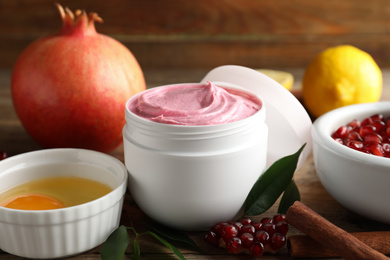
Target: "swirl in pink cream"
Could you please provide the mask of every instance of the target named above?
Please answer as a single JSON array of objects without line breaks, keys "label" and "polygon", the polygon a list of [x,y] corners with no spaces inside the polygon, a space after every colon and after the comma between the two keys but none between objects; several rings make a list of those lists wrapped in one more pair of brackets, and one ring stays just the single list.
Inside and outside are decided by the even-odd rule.
[{"label": "swirl in pink cream", "polygon": [[235,89],[218,87],[210,82],[203,84],[186,84],[172,85],[151,89],[142,93],[129,104],[129,108],[131,112],[143,118],[160,123],[182,125],[210,125],[227,123],[243,119],[248,117],[260,110],[262,105],[259,99],[249,93]]}]

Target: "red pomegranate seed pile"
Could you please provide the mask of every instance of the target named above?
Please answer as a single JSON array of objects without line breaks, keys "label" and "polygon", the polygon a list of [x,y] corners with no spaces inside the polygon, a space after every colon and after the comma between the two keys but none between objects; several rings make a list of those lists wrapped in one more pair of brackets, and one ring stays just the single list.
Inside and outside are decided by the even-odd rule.
[{"label": "red pomegranate seed pile", "polygon": [[347,125],[341,126],[331,135],[334,140],[346,146],[359,151],[378,156],[385,157],[390,157],[390,118],[386,118],[381,114],[375,114],[360,121],[355,119],[348,123]]},{"label": "red pomegranate seed pile", "polygon": [[285,219],[285,214],[278,214],[271,218],[262,218],[259,222],[255,222],[250,218],[244,218],[234,222],[222,222],[215,225],[205,236],[205,241],[208,243],[218,247],[226,248],[227,251],[234,254],[246,253],[254,257],[261,257],[266,252],[275,252],[283,247],[286,243],[286,235],[288,231],[288,225]]}]

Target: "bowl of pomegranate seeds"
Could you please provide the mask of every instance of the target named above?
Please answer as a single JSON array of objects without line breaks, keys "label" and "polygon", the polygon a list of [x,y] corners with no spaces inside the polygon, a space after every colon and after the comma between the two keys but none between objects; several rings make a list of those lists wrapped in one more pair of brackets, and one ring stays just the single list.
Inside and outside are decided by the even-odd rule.
[{"label": "bowl of pomegranate seeds", "polygon": [[381,222],[390,223],[390,207],[388,200],[390,192],[390,102],[380,102],[376,103],[367,103],[347,106],[328,112],[315,120],[312,130],[314,163],[318,175],[326,190],[341,204],[347,208],[361,215]]}]

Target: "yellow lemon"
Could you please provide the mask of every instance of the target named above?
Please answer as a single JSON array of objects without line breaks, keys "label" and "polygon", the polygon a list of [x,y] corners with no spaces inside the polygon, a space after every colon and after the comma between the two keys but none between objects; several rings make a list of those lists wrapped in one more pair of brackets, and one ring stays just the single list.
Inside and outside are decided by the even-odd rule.
[{"label": "yellow lemon", "polygon": [[306,107],[312,114],[313,116],[317,117],[329,111],[343,106],[360,103],[377,102],[380,98],[382,91],[382,72],[372,57],[367,53],[357,48],[350,45],[341,45],[335,47],[329,48],[320,53],[309,65],[306,69],[302,83],[302,88],[303,100]]},{"label": "yellow lemon", "polygon": [[273,79],[289,90],[292,88],[294,81],[293,75],[290,73],[283,71],[267,69],[258,69],[256,70],[264,74]]}]

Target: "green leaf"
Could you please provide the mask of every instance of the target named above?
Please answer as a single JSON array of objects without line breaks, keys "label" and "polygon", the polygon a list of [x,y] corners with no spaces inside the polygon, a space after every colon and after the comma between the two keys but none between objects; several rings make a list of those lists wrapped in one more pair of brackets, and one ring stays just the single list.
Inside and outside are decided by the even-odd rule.
[{"label": "green leaf", "polygon": [[184,233],[180,231],[166,227],[155,222],[148,222],[149,226],[157,233],[162,236],[173,241],[178,242],[185,244],[198,251],[202,250],[197,246],[193,240]]},{"label": "green leaf", "polygon": [[130,243],[130,238],[128,234],[127,230],[125,226],[122,225],[116,229],[107,239],[102,248],[101,253],[101,259],[104,260],[123,260],[125,252]]},{"label": "green leaf", "polygon": [[261,214],[267,211],[275,202],[285,190],[291,181],[296,168],[299,157],[306,144],[304,144],[296,153],[282,158],[277,161],[273,164],[261,175],[252,188],[247,197],[245,203],[245,211],[244,215],[248,215],[252,216]]},{"label": "green leaf", "polygon": [[172,252],[182,260],[186,260],[186,258],[182,255],[180,251],[166,240],[163,238],[159,236],[153,232],[149,231],[148,231],[144,233],[146,233],[152,236],[162,243],[164,245],[169,248]]},{"label": "green leaf", "polygon": [[278,213],[282,214],[286,214],[287,211],[290,206],[292,206],[295,201],[299,201],[300,199],[300,194],[297,186],[294,180],[291,180],[290,184],[288,186],[283,194],[283,195],[279,204],[278,211]]},{"label": "green leaf", "polygon": [[133,242],[132,246],[133,250],[133,255],[135,260],[141,259],[140,258],[140,247],[137,239],[136,238]]}]

